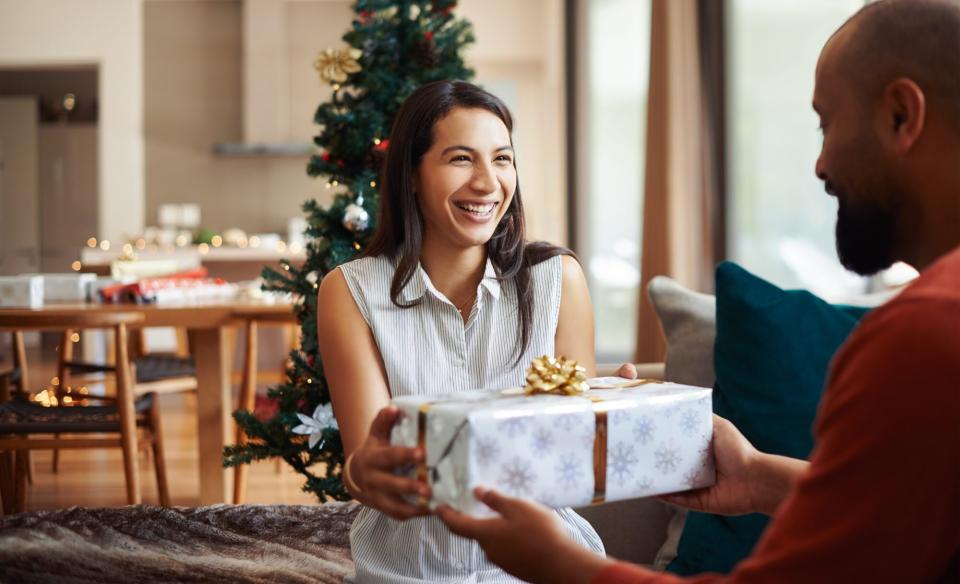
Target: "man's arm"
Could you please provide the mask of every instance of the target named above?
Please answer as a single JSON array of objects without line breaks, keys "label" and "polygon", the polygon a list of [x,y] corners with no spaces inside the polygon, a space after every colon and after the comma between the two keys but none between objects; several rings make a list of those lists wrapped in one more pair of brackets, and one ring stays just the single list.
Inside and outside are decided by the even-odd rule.
[{"label": "man's arm", "polygon": [[[941,310],[901,305],[865,321],[837,358],[816,428],[817,445],[807,471],[789,460],[767,457],[754,468],[765,469],[773,476],[755,500],[728,498],[726,511],[735,511],[738,505],[777,501],[798,470],[803,474],[780,507],[752,556],[740,564],[730,576],[706,575],[685,579],[594,556],[563,536],[549,512],[535,503],[481,494],[481,498],[501,512],[500,517],[480,521],[443,508],[439,514],[455,533],[477,539],[492,561],[532,582],[590,582],[594,584],[702,584],[772,582],[783,584],[818,582],[855,582],[888,583],[945,581],[960,552],[960,497],[956,496],[960,479],[960,390],[960,346],[956,342],[956,331],[960,330],[960,308],[954,304]],[[718,473],[725,448],[717,438]],[[705,500],[716,503],[725,499],[715,496]]]},{"label": "man's arm", "polygon": [[[682,582],[711,583],[775,582],[785,584],[816,582],[856,582],[887,583],[956,581],[960,548],[960,441],[960,390],[960,347],[955,338],[960,328],[960,305],[911,302],[889,307],[865,320],[836,358],[815,431],[817,442],[808,470],[779,509],[752,556],[740,564],[730,576],[700,576]],[[681,581],[672,576],[655,574],[625,563],[603,567],[593,584],[661,584]]]}]

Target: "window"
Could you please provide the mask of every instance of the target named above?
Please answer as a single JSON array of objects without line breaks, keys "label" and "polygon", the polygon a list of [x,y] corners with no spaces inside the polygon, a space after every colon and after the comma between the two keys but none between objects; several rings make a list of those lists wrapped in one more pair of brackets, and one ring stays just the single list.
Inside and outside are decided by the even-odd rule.
[{"label": "window", "polygon": [[845,270],[836,257],[834,238],[837,202],[825,194],[822,183],[815,177],[814,166],[821,147],[817,116],[811,108],[816,63],[822,48],[832,33],[864,4],[864,0],[733,0],[730,4],[728,39],[729,212],[727,230],[730,257],[750,270],[782,286],[804,288],[836,302],[868,290],[868,281]]},{"label": "window", "polygon": [[584,49],[579,62],[578,128],[577,161],[578,182],[576,207],[578,227],[577,250],[584,263],[596,315],[596,342],[598,362],[621,362],[632,356],[635,340],[637,303],[640,283],[640,253],[649,50],[650,0],[582,0],[577,11],[583,17],[577,46]]}]

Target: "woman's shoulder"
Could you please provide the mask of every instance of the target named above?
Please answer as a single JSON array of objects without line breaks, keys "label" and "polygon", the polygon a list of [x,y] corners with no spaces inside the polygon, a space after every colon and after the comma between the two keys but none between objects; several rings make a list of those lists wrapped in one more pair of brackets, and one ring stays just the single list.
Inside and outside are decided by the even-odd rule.
[{"label": "woman's shoulder", "polygon": [[365,320],[370,324],[372,311],[389,300],[389,293],[391,281],[395,268],[388,258],[381,256],[369,256],[360,258],[343,263],[325,276],[320,287],[318,303],[325,303],[329,306],[336,306],[343,302],[346,297],[351,297]]},{"label": "woman's shoulder", "polygon": [[373,282],[382,281],[389,282],[391,279],[395,270],[394,264],[385,256],[368,256],[355,259],[341,264],[338,268],[348,280],[360,281],[366,284],[372,284]]},{"label": "woman's shoulder", "polygon": [[549,281],[558,283],[565,273],[571,270],[573,263],[578,265],[578,261],[571,251],[563,247],[540,241],[526,243],[525,252],[526,260],[530,266],[532,278],[536,280],[545,279]]},{"label": "woman's shoulder", "polygon": [[547,278],[552,280],[558,278],[564,270],[564,258],[567,256],[559,255],[555,255],[539,261],[531,265],[531,273],[535,279]]},{"label": "woman's shoulder", "polygon": [[338,272],[346,282],[353,296],[378,297],[388,293],[395,270],[394,265],[387,256],[367,256],[343,263],[336,269],[330,272],[327,277],[336,276]]}]

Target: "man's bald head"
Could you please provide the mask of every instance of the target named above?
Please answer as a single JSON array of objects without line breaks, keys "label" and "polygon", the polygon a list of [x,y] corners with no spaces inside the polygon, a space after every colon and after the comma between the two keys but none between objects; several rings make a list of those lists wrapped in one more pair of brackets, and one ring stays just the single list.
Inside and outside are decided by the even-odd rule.
[{"label": "man's bald head", "polygon": [[836,44],[837,70],[848,80],[857,94],[867,100],[876,100],[891,81],[903,77],[911,79],[920,87],[929,103],[945,115],[945,120],[960,133],[960,0],[883,0],[866,6],[848,20],[834,36],[830,44]]}]

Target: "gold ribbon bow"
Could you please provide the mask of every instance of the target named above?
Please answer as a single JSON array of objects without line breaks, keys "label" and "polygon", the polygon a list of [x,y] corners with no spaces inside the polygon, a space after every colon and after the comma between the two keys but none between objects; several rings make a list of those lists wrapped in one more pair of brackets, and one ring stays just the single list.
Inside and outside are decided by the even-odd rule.
[{"label": "gold ribbon bow", "polygon": [[574,360],[567,359],[563,357],[554,357],[545,355],[533,360],[526,376],[527,383],[524,388],[524,393],[528,395],[545,394],[570,395],[579,395],[590,390],[586,377],[585,369]]}]

